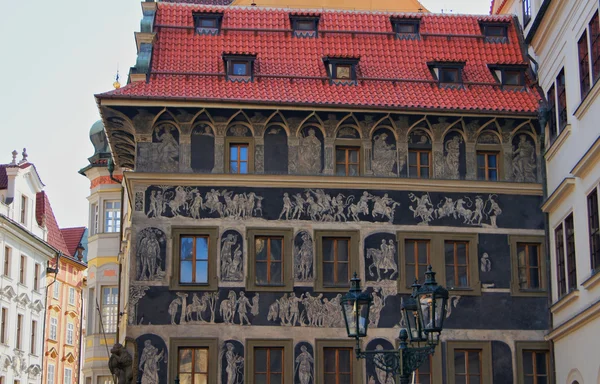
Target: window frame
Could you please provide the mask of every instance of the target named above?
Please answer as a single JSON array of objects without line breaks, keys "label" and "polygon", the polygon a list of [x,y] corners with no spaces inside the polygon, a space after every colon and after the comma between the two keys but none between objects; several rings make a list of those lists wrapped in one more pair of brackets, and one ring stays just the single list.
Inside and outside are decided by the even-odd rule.
[{"label": "window frame", "polygon": [[[485,42],[492,43],[508,43],[509,41],[508,36],[509,22],[480,22],[481,34],[485,37]],[[490,30],[494,28],[502,28],[502,35],[496,35],[490,34]]]},{"label": "window frame", "polygon": [[[318,32],[320,16],[290,15],[290,22],[294,37],[306,37],[310,38],[314,37],[318,37]],[[312,23],[312,29],[303,29],[299,28],[299,24],[307,22]]]},{"label": "window frame", "polygon": [[100,233],[99,222],[99,201],[95,201],[97,202],[92,203],[90,207],[90,236],[92,236],[96,235]]},{"label": "window frame", "polygon": [[[357,69],[359,62],[359,58],[344,58],[326,57],[323,59],[330,82],[330,84],[335,85],[357,85],[358,81],[357,74]],[[339,78],[333,76],[337,74],[337,66],[350,66],[350,78]]]},{"label": "window frame", "polygon": [[[121,228],[121,221],[122,203],[120,200],[111,199],[103,201],[103,226],[102,233],[119,233]],[[113,207],[109,209],[107,206],[108,203],[113,204]],[[117,215],[113,217],[108,217],[110,213],[114,213]],[[119,204],[119,208],[114,208],[115,203]],[[112,220],[113,225],[109,225],[109,219]]]},{"label": "window frame", "polygon": [[53,289],[53,298],[55,299],[59,299],[60,295],[60,281],[56,280],[52,283],[54,284]]},{"label": "window frame", "polygon": [[[526,76],[525,75],[527,68],[523,66],[513,65],[490,65],[489,67],[497,81],[502,85],[502,89],[506,89],[515,90],[524,89],[526,80]],[[515,85],[516,84],[506,84],[506,77],[507,72],[518,72],[519,78],[519,83]]]},{"label": "window frame", "polygon": [[219,346],[217,338],[170,338],[169,343],[168,366],[168,381],[169,383],[173,382],[178,375],[178,370],[179,348],[208,348],[209,353],[208,372],[209,378],[217,378],[219,366],[219,356],[218,354]]},{"label": "window frame", "polygon": [[20,255],[19,272],[19,284],[26,285],[27,281],[26,277],[27,263],[27,257],[23,254]]},{"label": "window frame", "polygon": [[[53,316],[50,317],[49,335],[49,339],[53,341],[57,341],[58,339],[58,318]],[[54,328],[54,333],[53,331]]]},{"label": "window frame", "polygon": [[[456,87],[463,88],[463,73],[466,62],[428,62],[427,64],[434,78],[438,83],[438,87]],[[448,82],[442,81],[442,72],[448,70],[457,70],[457,82]]]},{"label": "window frame", "polygon": [[588,30],[589,29],[585,28],[577,41],[578,62],[580,89],[581,100],[583,100],[590,90],[592,85],[591,64],[590,44],[588,38]]},{"label": "window frame", "polygon": [[491,341],[472,341],[450,340],[446,342],[446,355],[447,359],[446,364],[447,384],[455,384],[454,352],[457,350],[481,350],[481,384],[492,384],[493,377],[492,362]]},{"label": "window frame", "polygon": [[[574,217],[572,212],[564,219],[565,227],[564,225],[565,231],[564,230],[565,238],[565,244],[566,250],[565,254],[566,258],[567,276],[567,286],[568,292],[572,291],[577,290],[578,283],[577,272],[576,246],[575,241],[575,234]],[[572,233],[571,235],[569,229],[570,229]]]},{"label": "window frame", "polygon": [[10,271],[12,255],[13,248],[9,247],[10,246],[5,246],[4,258],[3,263],[3,268],[2,275],[6,277],[10,278]]},{"label": "window frame", "polygon": [[55,384],[55,371],[56,369],[54,364],[49,363],[47,367],[48,371],[47,378],[47,383],[45,384]]},{"label": "window frame", "polygon": [[34,263],[34,273],[33,290],[35,291],[39,291],[40,287],[40,277],[41,265],[38,263]]},{"label": "window frame", "polygon": [[[340,177],[353,177],[360,176],[364,174],[363,161],[363,150],[360,144],[360,140],[352,139],[337,139],[336,144],[334,150],[334,175]],[[345,175],[337,175],[337,150],[345,150],[345,163],[340,163],[345,165]],[[349,151],[356,151],[358,155],[358,163],[350,163],[348,157]],[[358,174],[354,176],[348,175],[349,165],[357,165]]]},{"label": "window frame", "polygon": [[[591,73],[592,84],[596,84],[600,78],[600,15],[600,11],[596,10],[587,26],[590,30],[589,36],[590,42],[590,51]],[[595,30],[593,29],[595,26]]]},{"label": "window frame", "polygon": [[74,341],[73,343],[74,338],[75,328],[73,323],[68,321],[67,322],[66,332],[65,343],[68,345],[74,345]]},{"label": "window frame", "polygon": [[27,196],[23,194],[21,194],[21,201],[19,221],[22,225],[27,225],[28,200],[29,200]]},{"label": "window frame", "polygon": [[523,21],[523,26],[526,27],[531,20],[531,0],[524,0],[522,1]]},{"label": "window frame", "polygon": [[69,287],[69,294],[68,301],[68,305],[70,305],[74,306],[76,301],[75,296],[75,288],[73,287]]},{"label": "window frame", "polygon": [[9,319],[9,308],[3,306],[0,311],[0,344],[8,345],[8,336],[7,332]]},{"label": "window frame", "polygon": [[[194,291],[207,290],[214,291],[218,289],[218,279],[217,272],[218,256],[217,251],[219,235],[219,227],[172,227],[172,247],[171,268],[172,272],[169,284],[169,290],[181,290]],[[196,283],[190,284],[180,283],[180,244],[181,238],[187,236],[209,236],[208,273],[208,281],[206,284]]]},{"label": "window frame", "polygon": [[362,368],[363,364],[355,359],[355,341],[348,339],[315,339],[315,377],[318,379],[314,382],[325,383],[324,376],[324,352],[325,348],[348,348],[352,350],[351,356],[352,366],[352,384],[363,384],[363,370]]},{"label": "window frame", "polygon": [[[73,371],[71,368],[65,367],[64,370],[64,376],[63,374],[64,383],[67,384],[67,383],[72,382],[73,376]],[[67,372],[69,372],[69,380],[67,380]]]},{"label": "window frame", "polygon": [[[246,232],[246,236],[248,243],[248,271],[246,279],[246,289],[250,291],[262,291],[289,292],[293,291],[294,283],[293,267],[294,269],[293,250],[294,244],[293,229],[263,228],[248,228]],[[264,237],[278,237],[283,238],[283,252],[282,259],[283,263],[282,274],[282,284],[276,284],[262,285],[256,284],[256,256],[255,241],[256,237]]]},{"label": "window frame", "polygon": [[556,78],[556,89],[557,95],[556,99],[557,121],[558,135],[563,132],[569,123],[568,118],[568,102],[566,92],[566,78],[564,66],[559,72]]},{"label": "window frame", "polygon": [[529,341],[516,341],[516,345],[517,375],[517,384],[524,384],[524,374],[523,353],[527,351],[538,351],[547,353],[547,367],[546,365],[547,373],[548,383],[554,383],[554,371],[552,367],[552,357],[550,345],[548,342],[540,341],[535,342]]},{"label": "window frame", "polygon": [[294,379],[294,344],[293,339],[246,339],[245,352],[246,350],[245,377],[245,382],[250,383],[254,382],[254,361],[255,363],[254,352],[254,348],[283,348],[283,357],[282,366],[283,370],[282,381],[284,383],[293,383]]},{"label": "window frame", "polygon": [[[118,305],[118,295],[120,294],[118,290],[118,286],[114,285],[102,285],[100,288],[100,320],[98,326],[98,331],[100,334],[103,330],[99,328],[102,326],[104,333],[116,333],[119,323],[119,318],[118,314],[119,310]],[[112,290],[116,288],[117,302],[114,304],[105,304],[104,302],[105,294],[104,296],[105,289],[109,289],[112,296]],[[114,307],[115,311],[114,315],[103,313],[106,306]],[[105,319],[113,316],[115,320],[110,329],[107,327],[108,323]],[[112,327],[114,327],[114,331],[112,331]]]},{"label": "window frame", "polygon": [[548,130],[550,131],[548,135],[550,143],[554,142],[559,135],[558,129],[557,108],[556,102],[557,98],[556,93],[556,85],[554,80],[551,85],[546,94],[546,98],[548,102],[548,114],[549,116],[547,124],[548,124]]},{"label": "window frame", "polygon": [[[500,145],[496,144],[477,144],[476,151],[476,156],[477,180],[484,181],[500,181],[504,179],[503,167],[502,166],[503,159],[501,150]],[[489,171],[495,168],[491,168],[488,166],[489,162],[489,155],[496,155],[496,163],[497,165],[495,169],[496,170],[497,178],[492,180],[489,176]],[[485,178],[483,179],[479,178],[479,171],[481,168],[479,167],[478,158],[481,154],[485,156]]]},{"label": "window frame", "polygon": [[[193,12],[194,26],[194,30],[196,34],[201,35],[216,35],[220,34],[222,23],[223,13],[213,12]],[[202,27],[198,25],[202,19],[214,19],[216,22],[216,27],[214,28]]]},{"label": "window frame", "polygon": [[15,348],[19,350],[24,351],[23,348],[23,325],[24,315],[20,313],[17,314],[16,325],[16,335]]},{"label": "window frame", "polygon": [[[237,55],[223,54],[223,58],[225,66],[225,73],[227,81],[248,81],[252,82],[254,79],[254,74],[256,55]],[[234,64],[238,64],[242,63],[246,64],[248,73],[245,75],[237,75],[233,73]]]},{"label": "window frame", "polygon": [[565,248],[565,237],[564,222],[560,222],[558,226],[555,227],[554,232],[554,241],[555,251],[556,267],[557,295],[559,299],[563,297],[568,294],[567,285],[566,265]]},{"label": "window frame", "polygon": [[[595,186],[592,191],[589,192],[586,197],[587,212],[588,238],[590,250],[590,263],[592,272],[592,276],[600,271],[600,212],[598,186]],[[593,231],[592,225],[592,220],[595,220],[595,226],[597,227],[595,231]],[[594,203],[595,207],[590,206],[592,198],[596,199]]]},{"label": "window frame", "polygon": [[[427,167],[429,170],[427,179],[431,179],[433,176],[432,152],[433,152],[431,148],[409,148],[407,154],[407,175],[409,178],[426,179],[421,176],[421,169],[426,167],[421,164],[421,153],[427,153],[429,161]],[[410,159],[410,153],[417,153],[417,159],[416,170],[417,168],[416,176],[413,176],[410,169],[416,166],[411,164]]]},{"label": "window frame", "polygon": [[[390,20],[392,25],[392,29],[398,39],[415,38],[419,38],[420,34],[420,28],[421,18],[396,18],[392,17]],[[413,32],[401,32],[400,29],[401,26],[413,26]]]},{"label": "window frame", "polygon": [[231,145],[242,145],[244,144],[248,146],[248,172],[245,174],[250,174],[254,173],[254,139],[252,136],[242,137],[227,136],[225,139],[225,152],[224,154],[225,158],[224,173],[230,174],[241,175],[245,175],[242,173],[232,173],[230,167],[230,151]]},{"label": "window frame", "polygon": [[354,272],[359,272],[359,250],[360,232],[357,230],[314,230],[314,239],[316,247],[314,266],[315,270],[314,287],[315,291],[322,292],[346,292],[350,286],[350,280],[347,284],[334,286],[325,284],[323,280],[323,238],[349,238],[349,274],[351,277]]},{"label": "window frame", "polygon": [[[547,266],[545,244],[544,236],[525,236],[509,235],[511,267],[511,296],[528,296],[543,297],[547,295],[548,287],[546,270]],[[540,265],[539,267],[540,289],[521,289],[519,283],[519,272],[518,249],[518,244],[524,244],[531,245],[535,244],[539,246],[539,259]]]},{"label": "window frame", "polygon": [[37,356],[37,330],[38,324],[37,320],[31,320],[30,337],[30,354]]}]

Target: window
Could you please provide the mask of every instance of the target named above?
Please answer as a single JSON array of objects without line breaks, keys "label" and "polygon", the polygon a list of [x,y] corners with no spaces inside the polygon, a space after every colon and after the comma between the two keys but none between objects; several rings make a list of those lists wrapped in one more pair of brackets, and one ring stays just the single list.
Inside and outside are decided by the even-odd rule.
[{"label": "window", "polygon": [[117,329],[118,319],[118,287],[108,287],[104,286],[106,287],[102,287],[102,304],[101,311],[102,319],[101,317],[103,329],[101,327],[100,332],[104,331],[106,333],[115,333]]},{"label": "window", "polygon": [[600,268],[600,228],[599,221],[598,192],[596,188],[587,196],[588,214],[589,237],[590,247],[591,265],[593,271],[598,271]]},{"label": "window", "polygon": [[52,364],[48,364],[47,380],[47,384],[55,384],[55,366]]},{"label": "window", "polygon": [[511,294],[518,296],[545,296],[546,285],[546,272],[543,244],[543,238],[531,236],[510,236],[512,273]]},{"label": "window", "polygon": [[37,350],[36,352],[37,326],[37,322],[38,321],[32,320],[31,324],[31,328],[30,351],[31,354],[36,355]]},{"label": "window", "polygon": [[67,327],[66,340],[66,344],[71,345],[73,345],[73,341],[74,327],[73,323],[69,322],[68,321]]},{"label": "window", "polygon": [[10,261],[11,259],[12,249],[6,245],[4,254],[3,273],[4,276],[10,277]]},{"label": "window", "polygon": [[20,256],[19,275],[19,283],[24,284],[25,284],[26,280],[26,273],[25,275],[26,269],[26,265],[27,261],[26,256],[22,255]]},{"label": "window", "polygon": [[[113,384],[113,381],[111,376],[98,376],[97,380],[97,384]],[[90,380],[91,382],[91,377]]]},{"label": "window", "polygon": [[188,338],[170,338],[170,345],[168,360],[169,377],[167,382],[172,383],[178,376],[181,383],[194,384],[203,384],[216,382],[218,372],[219,348],[218,342],[216,338]]},{"label": "window", "polygon": [[60,286],[60,282],[56,280],[55,280],[53,284],[53,298],[58,299],[59,297]]},{"label": "window", "polygon": [[213,290],[217,288],[217,252],[218,232],[217,228],[212,227],[210,228],[172,228],[174,249],[173,254],[179,256],[173,258],[172,268],[174,273],[170,285],[171,289],[188,289],[192,290],[207,289]]},{"label": "window", "polygon": [[316,231],[315,234],[317,250],[316,261],[317,268],[315,290],[319,290],[332,291],[347,290],[352,273],[358,270],[358,232],[329,231]]},{"label": "window", "polygon": [[200,34],[215,35],[219,34],[221,26],[223,15],[222,13],[194,13],[193,16],[196,33]]},{"label": "window", "polygon": [[72,370],[69,368],[65,368],[64,371],[64,384],[72,384]]},{"label": "window", "polygon": [[584,97],[590,89],[590,76],[588,39],[587,34],[587,30],[584,31],[578,42],[579,73],[580,75],[580,89],[582,100]]},{"label": "window", "polygon": [[360,173],[360,148],[356,147],[336,147],[336,175],[347,176],[358,176]]},{"label": "window", "polygon": [[466,62],[429,62],[427,64],[435,80],[437,80],[440,86],[453,87],[462,86],[462,71]]},{"label": "window", "polygon": [[295,37],[318,37],[318,29],[319,17],[304,17],[291,15],[290,20],[292,25],[292,29]]},{"label": "window", "polygon": [[500,43],[504,43],[508,42],[508,24],[504,23],[480,23],[482,33],[485,37],[486,42]]},{"label": "window", "polygon": [[590,36],[591,55],[592,67],[592,77],[594,84],[600,77],[600,23],[598,10],[592,18],[589,24]]},{"label": "window", "polygon": [[491,152],[477,151],[477,161],[478,179],[483,180],[494,181],[498,180],[498,171],[499,166],[498,162],[499,152]]},{"label": "window", "polygon": [[559,74],[556,81],[557,83],[557,99],[558,121],[558,126],[559,134],[566,126],[568,121],[567,112],[566,87],[565,76],[564,69],[562,69]]},{"label": "window", "polygon": [[91,235],[96,235],[99,231],[99,204],[95,203],[91,205]]},{"label": "window", "polygon": [[448,359],[447,370],[448,384],[491,384],[492,380],[491,347],[490,342],[458,341],[448,341],[446,344],[447,351],[446,355]]},{"label": "window", "polygon": [[431,240],[427,239],[406,239],[404,242],[404,248],[406,271],[406,284],[408,289],[412,285],[413,281],[417,280],[421,283],[423,282],[428,265],[432,265],[431,256]]},{"label": "window", "polygon": [[517,384],[544,384],[554,382],[553,373],[550,363],[550,354],[549,345],[544,342],[526,342],[516,341],[517,369],[517,373],[518,377]]},{"label": "window", "polygon": [[562,222],[555,230],[554,234],[555,240],[556,261],[557,271],[557,284],[558,296],[559,298],[565,295],[567,291],[566,277],[565,268],[566,264],[565,261],[564,238],[564,230]]},{"label": "window", "polygon": [[527,25],[531,19],[531,0],[523,0],[523,25],[526,26],[528,26]]},{"label": "window", "polygon": [[575,242],[574,225],[573,214],[571,214],[565,219],[566,239],[566,247],[567,271],[568,283],[569,291],[576,290],[577,288],[576,256],[575,251]]},{"label": "window", "polygon": [[39,290],[39,279],[40,269],[40,265],[36,263],[34,267],[34,284],[33,288],[35,291]]},{"label": "window", "polygon": [[316,374],[320,383],[331,383],[339,384],[344,383],[355,384],[362,383],[362,375],[360,362],[356,360],[354,350],[353,341],[349,340],[324,340],[316,339],[316,353],[315,358]]},{"label": "window", "polygon": [[516,66],[489,66],[493,74],[497,81],[498,81],[502,84],[503,88],[507,88],[512,89],[523,87],[525,84],[525,68],[520,67]]},{"label": "window", "polygon": [[293,378],[294,363],[293,356],[293,341],[289,339],[261,340],[249,339],[247,342],[248,360],[246,382],[270,384],[285,383],[293,383]]},{"label": "window", "polygon": [[248,167],[249,159],[249,155],[248,144],[230,144],[230,163],[229,172],[232,173],[243,174],[247,174],[249,170]]},{"label": "window", "polygon": [[27,212],[28,199],[27,198],[25,195],[21,195],[21,198],[20,223],[25,225],[26,224]]},{"label": "window", "polygon": [[226,72],[227,79],[233,81],[253,81],[253,75],[254,63],[256,56],[254,55],[222,55],[225,62]]},{"label": "window", "polygon": [[440,68],[439,75],[439,81],[442,83],[459,83],[460,81],[460,72],[458,68]]},{"label": "window", "polygon": [[548,109],[548,128],[549,132],[550,142],[553,142],[557,135],[557,131],[556,104],[555,85],[553,84],[550,88],[547,93]]},{"label": "window", "polygon": [[411,39],[418,38],[419,34],[420,20],[418,19],[396,19],[392,18],[391,21],[393,30],[396,34],[396,38],[403,39]]},{"label": "window", "polygon": [[418,369],[414,371],[411,377],[411,382],[423,384],[430,384],[433,382],[432,375],[433,368],[432,355],[428,355],[428,356]]},{"label": "window", "polygon": [[108,233],[120,232],[121,208],[121,201],[107,201],[104,203],[105,215],[105,224],[104,231]]},{"label": "window", "polygon": [[3,307],[1,310],[1,314],[0,335],[0,343],[5,344],[9,343],[8,342],[7,334],[8,322],[8,309]]},{"label": "window", "polygon": [[445,241],[445,256],[446,278],[446,283],[447,287],[456,288],[469,288],[469,242],[465,241],[457,241],[451,240],[449,241]]},{"label": "window", "polygon": [[327,58],[327,56],[324,60],[326,66],[327,72],[329,75],[331,84],[356,84],[357,78],[357,74],[356,70],[359,60],[355,59]]},{"label": "window", "polygon": [[247,285],[247,290],[264,290],[291,291],[293,287],[293,230],[259,229],[248,229],[247,233],[248,237],[248,250],[250,257]]},{"label": "window", "polygon": [[23,321],[23,315],[19,314],[17,316],[16,341],[16,348],[20,350],[22,350],[22,341]]},{"label": "window", "polygon": [[429,178],[432,176],[431,157],[431,150],[425,149],[409,149],[409,159],[409,177],[424,178]]},{"label": "window", "polygon": [[57,339],[57,333],[58,319],[54,317],[51,317],[50,322],[50,330],[49,335],[50,339],[56,341]]},{"label": "window", "polygon": [[71,305],[75,305],[75,288],[71,287],[69,287],[69,295],[68,304]]}]

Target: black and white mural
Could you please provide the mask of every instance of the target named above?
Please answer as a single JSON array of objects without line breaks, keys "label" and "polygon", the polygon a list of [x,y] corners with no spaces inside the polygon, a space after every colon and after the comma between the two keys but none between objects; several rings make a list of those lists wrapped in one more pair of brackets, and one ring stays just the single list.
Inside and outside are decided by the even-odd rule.
[{"label": "black and white mural", "polygon": [[308,342],[298,342],[294,348],[294,384],[314,384],[315,382],[314,376],[315,368],[314,353],[313,346]]},{"label": "black and white mural", "polygon": [[244,273],[243,236],[238,232],[234,230],[227,230],[221,235],[220,262],[220,277],[221,281],[229,281],[236,282],[243,281]]},{"label": "black and white mural", "polygon": [[162,280],[165,276],[166,247],[167,241],[165,233],[161,230],[157,228],[150,227],[142,230],[137,234],[136,249],[136,280],[144,281],[145,280]]},{"label": "black and white mural", "polygon": [[[372,358],[368,358],[366,361],[366,368],[367,384],[396,384],[394,378],[392,374],[388,373],[376,366]],[[372,340],[368,343],[366,347],[366,351],[379,351],[377,350],[386,351],[395,350],[395,349],[391,342],[386,339],[382,338],[377,338]],[[375,355],[374,358],[378,358]]]},{"label": "black and white mural", "polygon": [[398,278],[398,257],[396,237],[395,234],[385,233],[375,233],[366,237],[364,241],[365,269],[366,281],[374,281],[391,280],[396,281]]},{"label": "black and white mural", "polygon": [[314,274],[313,268],[314,254],[314,243],[311,235],[308,231],[304,230],[297,233],[294,238],[294,277],[297,282],[312,282]]},{"label": "black and white mural", "polygon": [[244,381],[244,371],[245,363],[244,346],[239,340],[227,340],[221,345],[219,360],[220,360],[221,374],[221,384],[242,384]]},{"label": "black and white mural", "polygon": [[145,384],[150,384],[167,383],[167,373],[168,352],[166,344],[162,338],[154,334],[144,334],[136,339],[139,360],[138,365],[138,382]]}]

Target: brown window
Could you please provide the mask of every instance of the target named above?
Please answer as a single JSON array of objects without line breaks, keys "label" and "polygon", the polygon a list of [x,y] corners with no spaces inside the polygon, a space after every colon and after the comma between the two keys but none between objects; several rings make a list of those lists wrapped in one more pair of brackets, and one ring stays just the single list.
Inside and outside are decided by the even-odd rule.
[{"label": "brown window", "polygon": [[31,333],[30,350],[31,354],[36,355],[36,351],[37,325],[37,321],[33,320],[31,323]]},{"label": "brown window", "polygon": [[590,77],[589,58],[589,54],[587,34],[587,30],[585,30],[580,38],[578,42],[579,70],[580,78],[580,89],[582,97],[589,91],[590,87]]},{"label": "brown window", "polygon": [[2,308],[1,313],[0,335],[0,343],[6,344],[8,340],[7,339],[6,334],[7,336],[7,329],[8,313],[8,309],[6,308]]},{"label": "brown window", "polygon": [[522,289],[541,289],[541,275],[540,244],[520,243],[517,244],[519,287]]},{"label": "brown window", "polygon": [[594,15],[589,24],[590,34],[591,52],[592,70],[593,82],[597,81],[600,76],[600,23],[598,10]]},{"label": "brown window", "polygon": [[21,204],[20,219],[20,223],[25,224],[26,224],[26,218],[27,206],[28,200],[26,196],[22,195],[21,198]]},{"label": "brown window", "polygon": [[10,277],[10,266],[11,252],[11,248],[9,247],[5,247],[4,258],[3,271],[3,275],[9,277]]},{"label": "brown window", "polygon": [[356,176],[360,174],[360,148],[354,147],[336,147],[336,175],[347,176]]},{"label": "brown window", "polygon": [[230,173],[243,174],[247,174],[249,171],[249,145],[244,143],[245,144],[238,144],[232,143],[229,148],[230,150],[229,161]]},{"label": "brown window", "polygon": [[477,157],[478,179],[483,180],[491,180],[493,181],[498,180],[498,152],[489,152],[477,151]]},{"label": "brown window", "polygon": [[409,176],[419,178],[431,178],[431,150],[413,150],[409,150]]},{"label": "brown window", "polygon": [[566,81],[564,69],[562,69],[559,74],[556,80],[557,84],[557,99],[558,121],[558,129],[560,133],[566,126],[568,121],[567,111],[566,88]]},{"label": "brown window", "polygon": [[179,284],[208,284],[209,258],[209,251],[210,241],[208,236],[181,236],[180,241],[180,257],[179,280]]},{"label": "brown window", "polygon": [[17,322],[16,337],[16,348],[20,350],[22,349],[22,333],[23,319],[23,315],[18,314],[17,318]]},{"label": "brown window", "polygon": [[405,247],[406,283],[407,287],[410,287],[413,283],[415,279],[422,283],[427,269],[427,266],[431,264],[431,244],[430,240],[420,239],[406,239],[404,247]]},{"label": "brown window", "polygon": [[353,361],[354,357],[352,348],[335,348],[327,347],[323,349],[324,367],[324,382],[330,384],[338,384],[353,383]]},{"label": "brown window", "polygon": [[284,348],[258,348],[254,348],[254,383],[275,384],[283,383],[285,362]]},{"label": "brown window", "polygon": [[482,366],[482,350],[474,349],[454,349],[454,383],[475,384],[481,383],[483,367]]},{"label": "brown window", "polygon": [[39,290],[39,279],[40,269],[40,265],[36,263],[35,265],[34,272],[34,290]]},{"label": "brown window", "polygon": [[284,276],[284,237],[278,237],[256,236],[255,239],[255,277],[256,285],[282,285]]},{"label": "brown window", "polygon": [[328,286],[347,285],[350,279],[350,244],[351,238],[339,238],[325,237],[323,240],[322,262],[323,280],[323,285]]},{"label": "brown window", "polygon": [[565,254],[564,247],[564,233],[563,224],[561,223],[555,230],[555,245],[556,253],[557,275],[557,282],[558,294],[559,298],[563,296],[566,292]]},{"label": "brown window", "polygon": [[430,354],[426,359],[413,374],[411,379],[411,383],[432,384],[433,360]]},{"label": "brown window", "polygon": [[524,350],[522,358],[523,360],[523,371],[524,383],[539,384],[545,384],[550,382],[548,370],[549,366],[549,354],[547,351],[535,350]]},{"label": "brown window", "polygon": [[209,348],[178,348],[179,355],[178,358],[177,373],[181,383],[194,384],[204,384],[216,379],[209,377]]},{"label": "brown window", "polygon": [[454,288],[468,288],[470,284],[469,283],[469,243],[464,241],[445,241],[445,255],[446,277],[446,286]]},{"label": "brown window", "polygon": [[577,288],[576,256],[575,251],[575,244],[574,223],[573,214],[571,214],[565,219],[566,241],[566,255],[567,267],[568,285],[569,291],[576,290]]},{"label": "brown window", "polygon": [[557,136],[557,129],[556,106],[556,102],[555,85],[553,84],[550,88],[547,93],[548,107],[548,125],[550,141],[552,142]]},{"label": "brown window", "polygon": [[588,195],[587,199],[588,209],[589,240],[590,242],[590,252],[592,269],[596,270],[600,269],[600,236],[598,202],[598,193],[596,188],[594,191]]},{"label": "brown window", "polygon": [[21,284],[25,284],[25,279],[26,261],[26,257],[23,255],[21,255],[20,260],[19,280],[19,281]]}]

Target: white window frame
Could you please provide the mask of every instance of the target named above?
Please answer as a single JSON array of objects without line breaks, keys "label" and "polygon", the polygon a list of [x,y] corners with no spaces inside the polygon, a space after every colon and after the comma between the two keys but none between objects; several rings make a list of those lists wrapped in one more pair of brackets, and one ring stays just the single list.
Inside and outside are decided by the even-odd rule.
[{"label": "white window frame", "polygon": [[64,384],[72,384],[72,370],[69,368],[64,368]]},{"label": "white window frame", "polygon": [[58,320],[56,317],[51,317],[50,320],[50,325],[49,336],[50,340],[56,341],[57,340],[57,336]]},{"label": "white window frame", "polygon": [[[103,226],[104,224],[103,231],[105,233],[117,233],[120,231],[121,219],[121,200],[107,200],[103,202],[103,219],[104,217]],[[111,204],[111,208],[108,208],[108,204]],[[115,208],[115,204],[118,204],[118,208]]]},{"label": "white window frame", "polygon": [[97,380],[97,384],[113,384],[113,381],[111,376],[98,376]]},{"label": "white window frame", "polygon": [[70,322],[67,323],[67,324],[66,343],[69,345],[73,345],[74,333],[74,324]]},{"label": "white window frame", "polygon": [[47,384],[55,384],[55,380],[54,382],[55,376],[55,365],[53,364],[49,364],[48,367]]},{"label": "white window frame", "polygon": [[[103,328],[105,333],[115,333],[117,329],[118,321],[118,298],[119,294],[117,286],[101,286],[101,320]],[[105,293],[108,288],[109,292],[109,302],[107,303],[105,299],[106,297]],[[99,328],[98,332],[102,332],[102,328]]]},{"label": "white window frame", "polygon": [[24,225],[27,225],[28,207],[29,203],[28,200],[29,200],[27,196],[23,194],[21,196],[21,208],[19,212],[20,216],[19,218],[19,222]]},{"label": "white window frame", "polygon": [[91,218],[90,223],[90,235],[95,235],[99,233],[99,204],[98,202],[91,204],[91,210],[90,214]]},{"label": "white window frame", "polygon": [[55,282],[54,280],[53,294],[53,298],[55,299],[59,299],[60,287],[60,283],[57,279]]},{"label": "white window frame", "polygon": [[71,305],[75,305],[75,288],[73,287],[69,287],[69,293],[68,304]]}]

